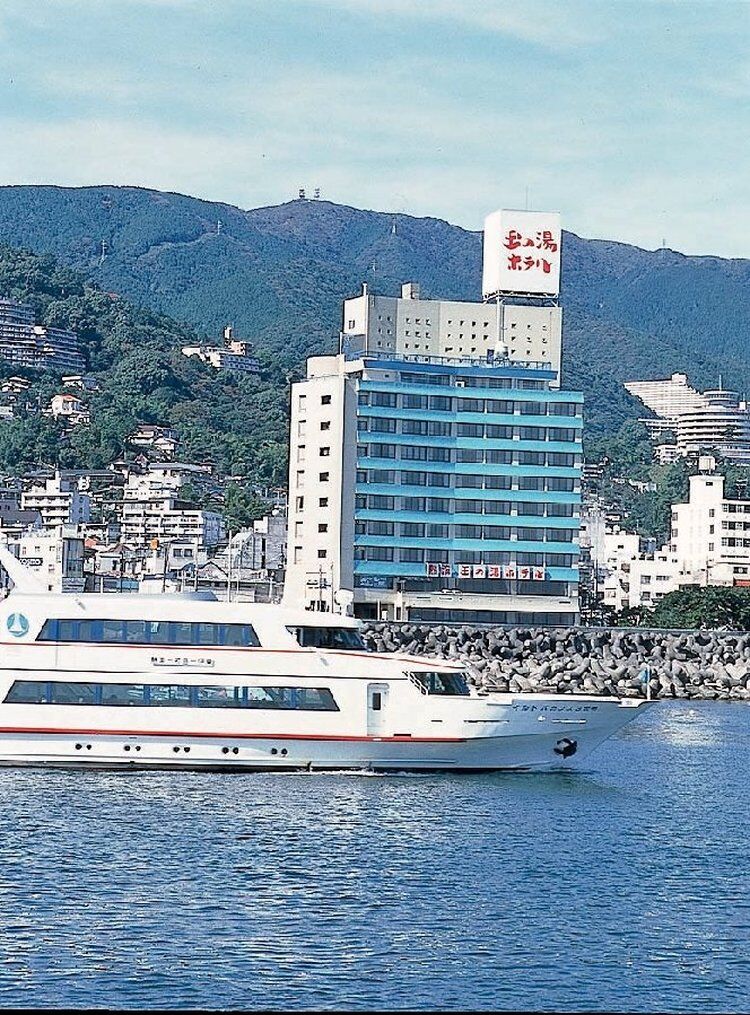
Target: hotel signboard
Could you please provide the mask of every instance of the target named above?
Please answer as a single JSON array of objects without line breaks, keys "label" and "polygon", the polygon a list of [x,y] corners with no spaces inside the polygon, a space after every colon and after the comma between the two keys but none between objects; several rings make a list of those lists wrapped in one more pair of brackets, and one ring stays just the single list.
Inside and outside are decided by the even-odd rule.
[{"label": "hotel signboard", "polygon": [[[487,564],[457,563],[455,569],[455,576],[461,579],[474,579],[542,581],[546,579],[546,572],[544,567],[539,566]],[[426,563],[425,570],[427,577],[452,577],[454,573],[451,564]]]},{"label": "hotel signboard", "polygon": [[483,270],[483,295],[485,299],[500,295],[526,295],[542,297],[555,297],[559,294],[561,258],[561,226],[559,213],[499,210],[486,217],[484,228]]}]

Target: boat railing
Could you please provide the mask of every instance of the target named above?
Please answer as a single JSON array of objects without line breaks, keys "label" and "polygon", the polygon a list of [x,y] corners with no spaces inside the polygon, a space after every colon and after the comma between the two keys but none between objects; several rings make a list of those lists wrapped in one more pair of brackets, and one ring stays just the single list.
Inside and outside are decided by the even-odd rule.
[{"label": "boat railing", "polygon": [[407,675],[412,684],[417,687],[421,694],[427,696],[429,693],[428,688],[417,677],[415,673],[411,672],[407,673]]}]

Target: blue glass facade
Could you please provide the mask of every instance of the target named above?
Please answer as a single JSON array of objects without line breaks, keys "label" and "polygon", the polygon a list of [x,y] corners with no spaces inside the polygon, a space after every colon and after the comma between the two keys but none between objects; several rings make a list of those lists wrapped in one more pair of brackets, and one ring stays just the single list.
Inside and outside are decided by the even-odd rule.
[{"label": "blue glass facade", "polygon": [[365,358],[358,386],[354,556],[354,588],[434,592],[447,589],[484,595],[569,596],[575,593],[577,580],[583,394],[552,389],[554,370],[481,361]]}]

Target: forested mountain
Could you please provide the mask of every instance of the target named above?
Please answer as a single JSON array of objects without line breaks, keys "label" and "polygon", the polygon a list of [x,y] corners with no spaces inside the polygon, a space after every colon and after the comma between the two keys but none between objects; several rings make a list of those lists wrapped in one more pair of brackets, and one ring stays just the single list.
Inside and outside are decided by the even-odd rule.
[{"label": "forested mountain", "polygon": [[263,373],[261,377],[220,372],[180,352],[183,345],[196,343],[196,335],[189,327],[102,289],[83,276],[49,257],[0,246],[0,294],[33,305],[42,324],[76,329],[90,369],[100,390],[82,395],[91,411],[91,425],[78,425],[68,432],[61,422],[41,413],[54,393],[64,390],[55,375],[25,370],[0,362],[0,378],[24,373],[34,384],[16,407],[16,419],[0,423],[0,470],[13,473],[40,466],[101,468],[125,453],[134,454],[125,441],[140,422],[174,425],[181,437],[180,457],[190,462],[211,462],[220,473],[246,478],[259,485],[278,485],[286,482],[287,389],[285,376],[271,356],[260,351]]},{"label": "forested mountain", "polygon": [[[266,353],[278,371],[299,367],[306,354],[335,348],[342,299],[367,281],[376,292],[394,293],[403,280],[419,281],[426,297],[479,299],[481,236],[439,220],[359,210],[322,201],[300,200],[250,211],[175,194],[125,187],[60,188],[44,186],[0,187],[0,243],[54,254],[106,288],[214,334],[228,321]],[[750,389],[750,292],[750,261],[686,256],[667,249],[651,252],[621,243],[587,240],[567,232],[564,240],[563,279],[565,382],[587,392],[589,434],[611,431],[639,408],[621,389],[624,378],[664,376],[676,370],[686,371],[698,386],[716,385],[720,374],[742,390]]]}]

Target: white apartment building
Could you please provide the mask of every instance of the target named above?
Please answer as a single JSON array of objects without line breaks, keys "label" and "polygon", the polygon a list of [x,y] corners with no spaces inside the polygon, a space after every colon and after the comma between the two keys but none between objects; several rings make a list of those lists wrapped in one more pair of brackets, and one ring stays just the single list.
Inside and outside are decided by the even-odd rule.
[{"label": "white apartment building", "polygon": [[608,533],[606,537],[607,559],[604,568],[604,579],[601,586],[604,604],[619,611],[643,606],[652,607],[665,595],[686,583],[680,573],[676,555],[668,545],[652,553],[645,553],[640,551],[640,538],[637,534],[621,532]]},{"label": "white apartment building", "polygon": [[680,455],[699,454],[708,450],[717,452],[730,461],[750,465],[750,413],[746,402],[740,399],[737,393],[720,389],[703,392],[705,403],[702,407],[682,412],[678,418],[676,426],[677,448]]},{"label": "white apartment building", "polygon": [[633,395],[638,398],[661,419],[674,423],[683,412],[692,411],[704,407],[705,400],[702,394],[689,385],[687,375],[682,373],[673,373],[670,378],[664,379],[625,382],[624,387]]},{"label": "white apartment building", "polygon": [[33,484],[29,489],[23,491],[21,495],[21,510],[39,512],[45,528],[56,529],[60,526],[70,524],[75,525],[87,523],[90,519],[91,501],[89,495],[79,490],[79,480],[74,477],[66,476],[58,471],[53,477]]},{"label": "white apartment building", "polygon": [[62,525],[54,530],[44,530],[30,531],[17,535],[8,541],[8,548],[20,561],[40,578],[49,592],[83,592],[85,582],[83,569],[84,555],[84,540],[77,526]]},{"label": "white apartment building", "polygon": [[559,386],[561,361],[562,311],[559,306],[500,304],[421,299],[417,284],[407,283],[402,286],[400,298],[370,294],[365,284],[360,295],[344,301],[342,333],[342,351],[352,354],[359,352],[392,353],[398,356],[463,357],[485,359],[489,356],[542,365],[555,371],[557,379],[552,386]]},{"label": "white apartment building", "polygon": [[201,549],[218,545],[225,539],[224,521],[221,513],[194,508],[179,498],[179,489],[191,475],[204,474],[207,470],[200,467],[174,463],[151,465],[145,475],[131,474],[128,478],[123,493],[121,534],[124,541],[140,547],[154,541],[158,543],[186,540],[194,543]]},{"label": "white apartment building", "polygon": [[750,585],[750,500],[731,500],[725,497],[723,476],[712,472],[690,477],[690,493],[688,503],[673,505],[672,514],[671,550],[675,554],[679,570],[695,584]]}]

